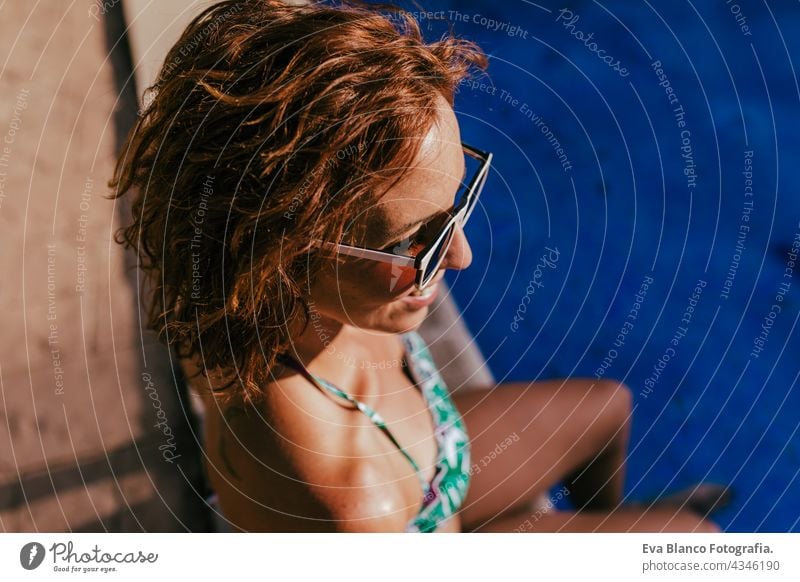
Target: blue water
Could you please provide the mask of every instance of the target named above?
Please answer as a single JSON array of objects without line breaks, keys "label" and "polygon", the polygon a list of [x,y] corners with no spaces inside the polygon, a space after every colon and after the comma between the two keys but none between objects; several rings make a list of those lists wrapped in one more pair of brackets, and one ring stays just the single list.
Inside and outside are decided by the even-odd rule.
[{"label": "blue water", "polygon": [[[447,274],[453,293],[495,376],[502,381],[604,376],[625,382],[635,393],[635,408],[626,486],[630,498],[643,498],[704,480],[732,484],[737,495],[733,505],[715,517],[727,531],[800,531],[798,305],[800,282],[789,253],[800,236],[800,197],[798,193],[798,140],[800,92],[794,66],[800,64],[800,6],[792,2],[684,2],[572,2],[568,5],[550,2],[458,0],[424,3],[424,9],[441,13],[421,20],[427,37],[434,40],[451,25],[456,34],[478,42],[491,58],[488,73],[474,87],[462,86],[456,105],[464,140],[495,153],[494,168],[467,230],[475,258],[469,270]],[[651,65],[660,60],[664,78]],[[752,182],[746,184],[746,156]]]}]

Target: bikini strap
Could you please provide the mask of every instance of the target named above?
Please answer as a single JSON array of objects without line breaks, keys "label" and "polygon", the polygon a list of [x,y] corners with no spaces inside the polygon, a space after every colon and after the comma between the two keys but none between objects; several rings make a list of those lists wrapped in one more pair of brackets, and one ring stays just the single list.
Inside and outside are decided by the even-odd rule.
[{"label": "bikini strap", "polygon": [[384,419],[378,412],[368,405],[358,400],[326,380],[313,374],[298,360],[287,354],[279,354],[279,359],[283,362],[289,365],[303,374],[315,385],[345,399],[354,405],[364,414],[383,432],[408,460],[411,464],[417,475],[422,487],[423,492],[427,493],[429,486],[417,464],[404,448],[400,444],[386,425]]}]

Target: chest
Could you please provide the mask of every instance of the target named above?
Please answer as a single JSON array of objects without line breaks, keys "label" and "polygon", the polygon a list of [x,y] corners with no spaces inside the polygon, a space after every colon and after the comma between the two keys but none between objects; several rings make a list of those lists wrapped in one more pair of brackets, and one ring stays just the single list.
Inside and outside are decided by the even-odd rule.
[{"label": "chest", "polygon": [[[435,435],[435,424],[432,412],[406,361],[402,353],[386,361],[387,366],[381,367],[382,360],[365,363],[363,382],[369,383],[372,396],[367,403],[381,416],[386,426],[397,442],[416,463],[426,482],[430,481],[434,474],[439,448]],[[382,444],[382,448],[396,469],[395,475],[411,483],[407,488],[411,497],[416,499],[421,497],[419,481],[410,462],[390,439],[380,435],[378,427],[372,427]]]}]

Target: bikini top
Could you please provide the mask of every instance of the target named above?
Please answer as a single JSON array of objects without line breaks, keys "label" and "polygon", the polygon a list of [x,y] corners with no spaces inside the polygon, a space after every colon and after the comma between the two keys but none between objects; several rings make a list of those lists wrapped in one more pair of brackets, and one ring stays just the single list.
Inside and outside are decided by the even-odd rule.
[{"label": "bikini top", "polygon": [[417,331],[411,331],[400,335],[405,347],[405,359],[409,376],[413,384],[421,391],[433,420],[438,448],[434,475],[428,483],[418,465],[396,439],[378,412],[324,379],[309,372],[302,363],[287,355],[281,359],[306,376],[316,385],[352,403],[380,429],[409,461],[418,476],[423,494],[421,506],[417,514],[405,527],[405,532],[434,532],[439,524],[457,512],[465,497],[470,479],[470,460],[469,441],[463,421],[450,397],[446,386],[438,371],[426,344]]}]

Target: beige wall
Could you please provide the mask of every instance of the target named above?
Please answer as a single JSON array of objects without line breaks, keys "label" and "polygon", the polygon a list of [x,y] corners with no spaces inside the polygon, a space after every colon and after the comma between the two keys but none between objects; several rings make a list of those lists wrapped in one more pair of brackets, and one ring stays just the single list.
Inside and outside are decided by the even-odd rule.
[{"label": "beige wall", "polygon": [[[186,487],[176,462],[168,463],[157,448],[167,442],[163,427],[155,428],[159,406],[173,432],[186,434],[185,422],[177,406],[168,353],[149,336],[139,336],[134,287],[124,268],[126,258],[110,236],[118,221],[116,204],[105,199],[116,146],[115,108],[119,108],[102,22],[91,15],[92,2],[84,0],[74,3],[5,2],[0,9],[0,54],[9,56],[0,76],[0,227],[2,234],[0,310],[3,314],[0,353],[0,531],[58,531],[85,529],[180,530],[179,518],[185,511]],[[142,373],[148,373],[154,385],[149,387]]]}]

